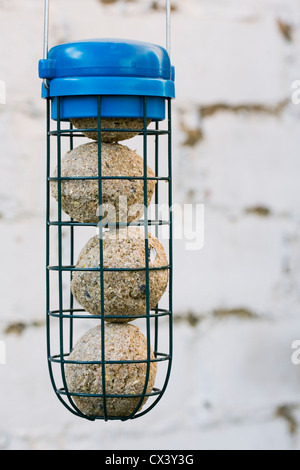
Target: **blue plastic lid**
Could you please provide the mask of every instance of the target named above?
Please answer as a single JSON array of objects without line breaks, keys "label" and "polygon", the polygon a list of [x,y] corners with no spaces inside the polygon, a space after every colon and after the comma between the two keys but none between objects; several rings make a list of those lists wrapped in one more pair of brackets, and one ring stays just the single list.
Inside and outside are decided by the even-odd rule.
[{"label": "blue plastic lid", "polygon": [[48,87],[42,86],[42,98],[52,97],[53,113],[54,119],[57,114],[56,107],[56,98],[61,96],[61,118],[66,119],[70,117],[92,117],[97,115],[97,101],[95,97],[101,95],[106,97],[109,101],[103,101],[103,112],[106,116],[121,117],[139,117],[143,116],[143,97],[149,97],[147,114],[153,119],[164,119],[164,99],[169,98],[175,98],[175,73],[166,50],[158,45],[130,40],[118,39],[93,39],[63,44],[53,47],[48,54],[48,58],[39,61],[39,78],[47,79]]},{"label": "blue plastic lid", "polygon": [[63,44],[53,47],[48,54],[48,59],[39,60],[39,77],[48,80],[49,90],[42,86],[42,97],[97,95],[151,96],[175,98],[174,73],[174,67],[172,67],[168,53],[163,47],[153,44],[131,40],[117,39],[92,39]]},{"label": "blue plastic lid", "polygon": [[54,47],[49,51],[47,60],[41,60],[39,64],[39,77],[50,79],[68,77],[91,77],[98,76],[159,78],[169,80],[172,78],[172,70],[169,56],[166,50],[160,46],[153,44],[130,40],[114,39],[96,39],[88,41],[78,41],[66,44],[62,44]]}]

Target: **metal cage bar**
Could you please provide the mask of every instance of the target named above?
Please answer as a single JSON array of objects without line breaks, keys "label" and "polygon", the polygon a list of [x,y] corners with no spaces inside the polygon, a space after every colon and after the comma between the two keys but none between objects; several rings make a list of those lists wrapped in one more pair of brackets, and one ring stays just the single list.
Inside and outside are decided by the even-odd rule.
[{"label": "metal cage bar", "polygon": [[[51,99],[47,97],[47,170],[46,185],[47,191],[46,214],[46,297],[47,321],[47,348],[48,364],[52,386],[59,399],[67,409],[77,416],[90,420],[126,420],[135,419],[149,412],[163,396],[169,380],[172,362],[173,344],[172,319],[173,273],[172,194],[172,144],[171,99],[166,99],[167,115],[167,129],[160,130],[159,122],[155,122],[155,129],[147,129],[147,97],[143,97],[143,130],[139,131],[143,149],[144,173],[141,178],[144,183],[144,219],[137,222],[137,226],[145,227],[145,268],[104,268],[102,206],[102,183],[109,178],[102,175],[101,132],[115,132],[117,129],[102,129],[101,120],[101,96],[98,96],[98,105],[97,128],[88,130],[98,131],[98,177],[92,179],[98,180],[99,204],[99,224],[88,224],[78,223],[71,219],[66,221],[63,215],[61,200],[63,182],[67,180],[87,180],[91,178],[66,178],[61,175],[62,143],[65,136],[69,138],[63,143],[68,143],[69,151],[74,148],[75,139],[81,137],[81,133],[70,124],[69,129],[64,129],[60,117],[60,98],[58,98],[58,118],[54,125],[56,130],[51,130]],[[146,274],[146,313],[138,317],[124,314],[123,318],[135,320],[139,319],[145,321],[147,344],[147,357],[141,361],[110,361],[105,358],[105,319],[112,320],[121,316],[105,315],[104,293],[105,285],[104,281],[106,273],[116,271],[123,272],[140,271]],[[82,227],[96,227],[99,226],[99,240],[100,262],[99,268],[88,268],[87,271],[98,272],[100,276],[101,308],[101,315],[90,315],[84,309],[75,307],[72,292],[68,285],[75,271],[85,271],[74,266],[74,255],[76,230]],[[146,365],[145,383],[142,393],[134,395],[115,395],[106,393],[105,367],[109,364],[127,364],[130,363],[142,363]],[[70,361],[69,356],[73,348],[76,322],[84,319],[98,321],[101,326],[101,361]],[[65,373],[66,364],[92,364],[101,366],[102,374],[102,389],[96,394],[85,394],[68,391]],[[168,265],[161,267],[149,267],[148,242],[149,227],[153,227],[158,238],[160,226],[169,229],[168,258]],[[169,275],[168,308],[162,308],[158,305],[151,311],[150,306],[150,295],[149,278],[151,270],[168,269]],[[137,404],[134,410],[127,416],[109,416],[107,410],[107,398],[138,398]],[[93,397],[102,399],[104,413],[100,416],[87,416],[75,404],[74,397]],[[151,392],[147,392],[150,372],[150,367],[153,362],[166,368],[165,376],[159,388],[155,387]],[[161,192],[159,185],[163,182],[168,184],[168,203],[169,211],[167,220],[159,219],[158,207],[160,203]],[[156,180],[155,197],[155,220],[149,218],[147,199],[147,187],[150,180]],[[160,176],[160,138],[167,138],[167,176]],[[159,351],[159,330],[161,321],[168,321],[168,344],[165,352]],[[147,176],[147,164],[150,153],[149,142],[154,137],[155,178]],[[52,206],[53,199],[51,195],[50,186],[53,181],[57,183],[58,201],[56,205],[57,215],[53,221]],[[58,322],[59,333],[57,350],[53,351],[53,338],[55,334],[52,328],[53,322]],[[58,301],[54,308],[51,296],[54,275],[56,277],[55,288],[58,288]],[[57,233],[57,250],[55,251],[51,243],[51,232]],[[57,175],[54,179],[50,173],[54,160],[57,166]],[[69,252],[68,258],[70,265],[65,264],[63,254],[67,246]],[[65,305],[64,293],[66,289],[69,293],[68,305]],[[140,407],[146,397],[151,399],[142,410]],[[53,265],[50,260],[54,253],[58,264]],[[151,344],[153,344],[154,358],[151,358]],[[122,131],[131,132],[136,130],[128,128]],[[127,179],[116,175],[113,179]],[[56,377],[56,370],[60,371],[59,378]],[[117,229],[125,225],[118,223]],[[56,140],[56,146],[50,143]],[[69,276],[67,284],[65,274]],[[68,232],[68,239],[64,236]],[[130,180],[135,178],[129,175]]]}]

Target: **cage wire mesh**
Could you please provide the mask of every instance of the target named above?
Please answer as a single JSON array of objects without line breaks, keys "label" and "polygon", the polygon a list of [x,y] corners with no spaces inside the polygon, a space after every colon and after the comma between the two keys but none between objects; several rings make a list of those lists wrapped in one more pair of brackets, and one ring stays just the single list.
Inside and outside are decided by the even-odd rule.
[{"label": "cage wire mesh", "polygon": [[[172,109],[174,73],[169,60],[169,44],[170,2],[167,0],[167,51],[153,50],[149,44],[130,44],[129,56],[133,48],[138,58],[142,51],[142,65],[152,64],[145,76],[140,77],[133,62],[133,75],[123,78],[118,67],[115,79],[119,86],[115,94],[111,87],[112,78],[101,69],[101,78],[89,76],[91,69],[94,73],[95,63],[89,59],[94,47],[99,47],[102,52],[106,45],[84,44],[77,55],[71,52],[74,44],[60,50],[60,61],[56,62],[48,51],[49,1],[45,0],[44,58],[39,63],[39,75],[43,80],[42,97],[46,99],[47,172],[46,181],[46,279],[47,357],[51,383],[58,398],[72,414],[88,420],[128,420],[144,416],[159,402],[166,390],[171,371],[173,344],[173,230],[172,197]],[[104,187],[109,181],[116,192],[118,182],[142,183],[142,210],[138,218],[112,220],[106,217],[105,206],[106,199]],[[142,160],[142,170],[138,175],[132,166],[128,173],[105,174],[103,150],[107,137],[117,134],[129,143],[132,134]],[[105,246],[107,234],[119,235],[132,227],[142,230],[143,261],[139,263],[109,264]],[[106,296],[110,278],[115,284],[114,298],[118,296],[118,280],[123,276],[130,278],[137,273],[144,282],[139,286],[139,294],[143,299],[143,311],[133,312],[130,307],[121,312],[109,309]],[[74,183],[83,190],[87,181],[97,186],[97,217],[90,220],[80,220],[64,208],[65,186]],[[97,173],[82,174],[66,173],[63,168],[63,158],[80,147],[84,137],[97,146]],[[128,351],[122,351],[122,341],[112,347],[121,351],[121,356],[109,357],[110,338],[107,332],[111,325],[129,325],[133,324],[146,343],[142,356],[133,354],[137,345],[129,343]],[[93,293],[98,306],[96,312],[89,309],[74,294],[72,283],[78,274],[89,275],[98,288]],[[124,125],[107,127],[106,116],[127,116],[128,109],[119,110],[117,105],[128,107],[139,102],[138,116],[142,125],[137,129],[130,118]],[[78,263],[84,244],[95,237],[98,256],[91,265]],[[168,272],[166,285],[153,306],[151,277],[160,272]],[[151,236],[161,244],[165,254],[165,263],[155,265],[152,260]],[[90,331],[96,331],[96,356],[83,356]],[[68,379],[68,369],[88,383],[93,381],[93,386],[75,388]],[[77,62],[70,81],[65,76],[65,63],[69,72],[75,65],[69,62],[85,54],[88,59],[79,65],[84,68],[78,73]],[[77,128],[71,118],[81,115],[93,117],[84,128]],[[117,379],[116,373],[125,376],[131,387],[124,389],[112,386]],[[126,89],[123,103],[120,91],[125,81],[131,91],[134,83],[138,90],[133,92]],[[73,356],[77,343],[83,349],[82,355]],[[92,91],[96,78],[98,87],[105,93]],[[140,377],[136,380],[138,372],[129,377],[134,368],[139,369]],[[154,186],[150,201],[148,191],[150,184]],[[91,99],[94,107],[92,114],[86,114],[91,107]],[[95,58],[99,68],[99,48]],[[109,44],[114,51],[119,44]],[[127,43],[120,45],[127,52]],[[86,289],[85,294],[88,298],[92,295]],[[80,87],[76,88],[79,74]],[[107,114],[107,102],[111,108]],[[86,407],[86,403],[92,404],[90,408]],[[161,66],[166,65],[167,73]],[[152,76],[154,69],[158,75]],[[57,190],[54,197],[53,186]]]},{"label": "cage wire mesh", "polygon": [[[47,97],[47,235],[46,244],[47,258],[46,262],[47,268],[47,350],[50,375],[55,392],[64,405],[75,415],[91,420],[102,419],[107,420],[118,419],[125,420],[139,417],[150,411],[160,400],[166,389],[170,374],[172,358],[172,301],[173,269],[172,208],[171,99],[166,99],[167,115],[166,126],[161,129],[158,120],[151,129],[147,124],[147,97],[143,97],[143,131],[131,128],[117,129],[101,128],[101,96],[97,96],[98,105],[97,128],[75,129],[60,120],[60,97],[57,104],[58,117],[53,130],[51,126],[51,99]],[[146,280],[145,296],[146,300],[146,310],[144,315],[137,316],[127,315],[128,320],[144,321],[144,325],[138,325],[144,330],[147,341],[147,356],[144,360],[134,361],[127,360],[111,361],[105,359],[105,329],[107,320],[119,319],[119,316],[105,315],[105,274],[112,271],[121,272],[144,271]],[[99,224],[78,222],[66,217],[62,209],[62,186],[65,181],[85,181],[86,177],[62,177],[61,172],[62,149],[74,150],[76,141],[85,136],[83,132],[98,132],[98,175],[87,179],[97,181],[99,198]],[[159,239],[159,231],[161,226],[168,227],[168,265],[159,267],[150,267],[150,257],[145,255],[145,268],[106,268],[103,247],[103,232],[113,228],[126,227],[133,224],[144,228],[145,254],[149,254],[149,243],[148,236],[149,230],[154,229],[155,236]],[[118,175],[110,176],[102,176],[101,133],[117,132],[138,132],[142,141],[144,173],[141,178],[130,174],[126,177]],[[100,212],[103,205],[103,194],[102,189],[103,181],[122,179],[133,180],[142,178],[144,185],[144,211],[143,218],[136,222],[106,223],[104,226],[104,215]],[[106,367],[110,364],[122,364],[141,363],[146,364],[146,370],[143,391],[138,394],[106,394]],[[100,278],[100,291],[101,315],[91,315],[75,305],[73,293],[70,288],[71,276],[77,271],[99,272]],[[99,322],[101,329],[101,361],[72,361],[68,358],[73,349],[77,331],[76,322]],[[90,365],[101,366],[101,386],[98,393],[91,394],[71,392],[67,385],[65,369],[67,364]],[[83,228],[87,229],[90,235],[92,228],[98,231],[100,260],[99,267],[92,268],[76,268],[76,239],[77,231]],[[150,309],[150,272],[160,269],[168,269],[169,278],[166,309],[156,305],[155,309]],[[107,402],[109,398],[123,399],[136,398],[138,402],[127,416],[110,416],[107,412]],[[89,416],[83,413],[73,400],[77,397],[101,399],[104,414],[96,416]],[[161,383],[149,393],[147,389],[152,361],[159,367],[165,366],[163,374],[158,373]],[[155,205],[154,218],[149,218],[150,209],[147,203],[147,189],[149,179],[156,182],[154,199]],[[160,175],[160,139],[166,138],[167,155],[163,156],[167,163],[167,174]],[[168,337],[163,350],[159,348],[160,343],[159,338],[160,324],[164,321],[163,329],[168,328]],[[149,177],[147,173],[150,150],[154,150],[155,177]],[[56,204],[51,195],[51,182],[56,182],[58,199]],[[164,219],[159,218],[160,213],[159,209],[162,204],[167,204],[168,209],[165,213],[168,217]],[[147,409],[139,410],[147,397]],[[52,177],[52,167],[57,166],[57,175]],[[160,191],[162,183],[168,185],[167,191]],[[151,358],[150,348],[152,344],[154,357]],[[154,139],[154,145],[150,146],[149,139]],[[51,264],[51,259],[57,260],[57,264]],[[59,293],[52,296],[52,290]],[[162,194],[167,200],[162,201]]]}]

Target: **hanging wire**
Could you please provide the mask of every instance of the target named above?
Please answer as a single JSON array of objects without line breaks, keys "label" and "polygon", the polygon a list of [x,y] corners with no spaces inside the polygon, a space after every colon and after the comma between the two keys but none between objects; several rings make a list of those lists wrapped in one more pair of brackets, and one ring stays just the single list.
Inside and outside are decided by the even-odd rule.
[{"label": "hanging wire", "polygon": [[170,51],[171,40],[170,23],[171,11],[171,7],[170,0],[166,0],[166,49],[170,57],[171,49]]},{"label": "hanging wire", "polygon": [[[49,30],[49,0],[45,0],[44,9],[44,32],[43,51],[43,58],[45,61],[48,57],[48,50]],[[46,89],[48,90],[49,88],[48,80],[44,78],[43,83]]]},{"label": "hanging wire", "polygon": [[[49,0],[45,0],[44,5],[44,30],[43,53],[43,59],[47,59],[48,57],[49,30]],[[171,49],[171,0],[166,0],[166,49],[170,57]],[[45,81],[48,89],[48,84],[47,80],[43,80]]]}]

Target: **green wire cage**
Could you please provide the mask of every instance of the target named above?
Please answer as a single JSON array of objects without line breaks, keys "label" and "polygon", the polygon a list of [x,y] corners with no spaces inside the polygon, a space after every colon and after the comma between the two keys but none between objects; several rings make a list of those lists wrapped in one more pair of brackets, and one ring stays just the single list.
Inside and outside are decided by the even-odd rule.
[{"label": "green wire cage", "polygon": [[[170,5],[167,0],[167,49],[151,44],[117,40],[93,40],[59,45],[48,51],[48,27],[49,3],[45,0],[45,29],[44,56],[39,65],[39,76],[43,79],[42,96],[46,101],[47,142],[46,257],[46,295],[47,357],[51,382],[57,397],[72,414],[90,420],[129,420],[145,415],[160,401],[167,387],[171,371],[173,343],[172,322],[173,278],[172,187],[172,136],[171,107],[174,96],[174,71],[169,58],[169,29]],[[143,210],[139,218],[132,221],[107,221],[105,212],[105,184],[115,188],[118,182],[142,183]],[[135,144],[139,149],[143,161],[141,174],[103,174],[105,137],[117,134],[126,145],[126,134],[135,136]],[[144,309],[142,314],[107,312],[106,292],[110,275],[115,280],[125,275],[130,279],[137,273],[143,281],[139,293],[143,300]],[[107,233],[118,234],[130,226],[142,230],[144,262],[137,265],[110,265],[105,249]],[[83,188],[87,182],[97,186],[98,207],[97,220],[80,221],[64,211],[65,186],[74,183]],[[63,167],[64,155],[71,155],[88,137],[93,132],[93,139],[87,140],[96,147],[97,174],[66,174]],[[96,280],[99,310],[92,313],[75,298],[71,286],[75,276],[82,274]],[[145,339],[144,357],[134,356],[135,345],[129,346],[130,354],[122,351],[122,342],[115,346],[107,331],[111,326],[125,333],[135,324]],[[93,327],[97,327],[96,355],[78,358],[72,354],[81,334]],[[92,234],[97,237],[98,262],[88,266],[78,264],[80,249]],[[167,288],[155,306],[151,305],[151,276],[158,271],[168,272]],[[167,262],[158,266],[153,266],[149,236],[159,240],[163,234]],[[88,384],[85,389],[71,386],[68,377],[68,370]],[[120,391],[111,384],[116,382],[114,370],[130,387]],[[89,119],[92,125],[75,128],[73,118]],[[107,118],[127,121],[128,125],[107,127]],[[137,371],[141,374],[138,385],[131,386],[131,371]],[[154,185],[152,203],[150,207],[148,192],[150,185]],[[156,369],[155,383],[152,388],[151,376],[153,363]],[[111,356],[108,345],[122,356]],[[161,216],[160,206],[168,208]],[[138,119],[140,126],[129,125]],[[112,137],[110,146],[118,145]],[[56,189],[56,201],[53,196],[53,185]],[[154,171],[149,175],[149,164]],[[83,356],[85,341],[81,344]],[[86,402],[92,405],[87,411]],[[116,411],[111,412],[116,403]]]}]

